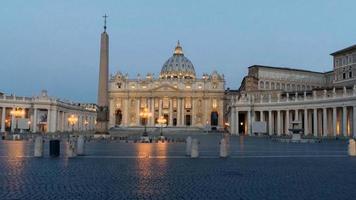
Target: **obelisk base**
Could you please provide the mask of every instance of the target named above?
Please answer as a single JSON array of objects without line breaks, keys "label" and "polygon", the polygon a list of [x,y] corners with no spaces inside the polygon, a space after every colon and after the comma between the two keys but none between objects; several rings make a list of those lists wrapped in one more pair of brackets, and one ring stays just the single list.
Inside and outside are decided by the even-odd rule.
[{"label": "obelisk base", "polygon": [[109,136],[108,127],[108,107],[106,106],[99,106],[97,112],[97,119],[96,130],[94,135],[95,139],[97,137],[107,137]]}]

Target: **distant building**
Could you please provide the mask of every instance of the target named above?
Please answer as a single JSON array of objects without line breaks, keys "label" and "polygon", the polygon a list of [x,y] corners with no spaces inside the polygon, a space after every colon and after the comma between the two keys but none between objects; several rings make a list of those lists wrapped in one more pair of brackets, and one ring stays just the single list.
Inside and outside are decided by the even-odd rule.
[{"label": "distant building", "polygon": [[333,82],[335,86],[349,86],[356,85],[356,45],[354,45],[335,52],[331,54],[333,57],[333,62],[334,70]]},{"label": "distant building", "polygon": [[323,73],[297,69],[256,65],[249,67],[249,71],[247,76],[245,76],[238,91],[233,93],[227,92],[227,98],[228,102],[226,110],[226,116],[230,126],[230,132],[233,134],[240,134],[253,135],[252,126],[255,121],[261,121],[266,122],[267,128],[266,133],[270,135],[279,135],[288,134],[291,122],[294,121],[301,121],[305,135],[311,135],[320,137],[341,136],[356,137],[356,45],[355,45],[330,54],[334,57],[334,67],[333,71]]},{"label": "distant building", "polygon": [[[83,104],[66,101],[51,97],[47,95],[47,91],[42,91],[41,95],[33,97],[22,97],[11,95],[0,94],[0,132],[14,132],[18,125],[19,119],[27,121],[28,125],[24,131],[31,132],[59,132],[72,131],[72,127],[76,131],[82,131],[93,130],[95,126],[96,116],[96,104]],[[73,126],[69,123],[68,118],[73,114],[78,120]],[[21,111],[21,116],[15,116],[11,111]]]}]

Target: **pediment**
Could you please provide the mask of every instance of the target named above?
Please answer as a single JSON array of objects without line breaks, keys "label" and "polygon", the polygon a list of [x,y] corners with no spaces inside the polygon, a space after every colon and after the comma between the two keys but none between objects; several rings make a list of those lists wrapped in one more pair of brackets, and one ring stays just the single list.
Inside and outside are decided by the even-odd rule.
[{"label": "pediment", "polygon": [[180,91],[179,89],[172,86],[168,84],[165,84],[161,85],[157,87],[152,89],[152,92],[176,92]]}]

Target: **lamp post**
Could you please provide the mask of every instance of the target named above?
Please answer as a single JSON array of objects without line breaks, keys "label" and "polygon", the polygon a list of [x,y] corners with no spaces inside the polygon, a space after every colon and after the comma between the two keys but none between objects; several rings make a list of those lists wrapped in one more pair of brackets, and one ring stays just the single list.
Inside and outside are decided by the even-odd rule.
[{"label": "lamp post", "polygon": [[85,128],[85,130],[88,130],[88,128],[87,128],[89,123],[88,120],[85,120],[84,122]]},{"label": "lamp post", "polygon": [[13,116],[14,116],[16,122],[15,131],[15,133],[18,128],[18,119],[19,117],[23,117],[25,115],[25,111],[24,109],[16,108],[9,113]]},{"label": "lamp post", "polygon": [[69,118],[68,116],[68,121],[72,127],[72,132],[74,132],[74,126],[77,122],[78,121],[78,117],[73,114],[72,115],[71,114]]},{"label": "lamp post", "polygon": [[162,116],[161,115],[157,121],[160,125],[160,132],[161,140],[163,138],[162,127],[163,129],[163,124],[166,124],[167,120]]},{"label": "lamp post", "polygon": [[139,113],[140,117],[142,117],[144,120],[144,129],[143,136],[146,137],[148,136],[147,129],[147,120],[150,116],[151,117],[152,114],[148,111],[148,108],[144,108],[142,112]]}]

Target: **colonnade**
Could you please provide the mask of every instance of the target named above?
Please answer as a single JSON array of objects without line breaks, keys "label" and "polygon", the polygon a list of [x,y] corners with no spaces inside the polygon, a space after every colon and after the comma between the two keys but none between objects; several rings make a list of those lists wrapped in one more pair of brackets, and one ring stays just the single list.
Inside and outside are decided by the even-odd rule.
[{"label": "colonnade", "polygon": [[[95,112],[80,112],[72,110],[64,109],[58,109],[58,107],[52,108],[38,107],[32,108],[27,106],[21,107],[19,105],[14,107],[0,106],[0,132],[5,132],[7,131],[14,132],[16,128],[17,119],[22,118],[28,120],[28,127],[27,131],[34,132],[55,132],[59,131],[61,132],[74,130],[81,131],[94,130],[95,128],[96,115]],[[77,122],[72,126],[68,121],[68,119],[71,115],[75,115]],[[17,117],[10,112],[16,110],[16,109],[24,111],[23,115]]]},{"label": "colonnade", "polygon": [[252,126],[253,122],[258,121],[266,122],[266,132],[270,135],[281,135],[290,133],[288,129],[291,128],[291,122],[296,121],[300,122],[304,131],[304,135],[312,135],[316,137],[343,136],[356,137],[356,105],[346,106],[324,107],[307,108],[301,105],[300,108],[290,109],[283,108],[271,109],[256,109],[254,110],[241,107],[233,107],[231,111],[231,134],[242,134],[253,135],[252,130]]}]

